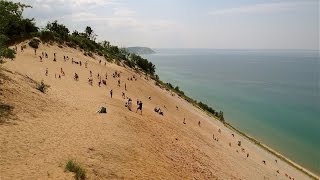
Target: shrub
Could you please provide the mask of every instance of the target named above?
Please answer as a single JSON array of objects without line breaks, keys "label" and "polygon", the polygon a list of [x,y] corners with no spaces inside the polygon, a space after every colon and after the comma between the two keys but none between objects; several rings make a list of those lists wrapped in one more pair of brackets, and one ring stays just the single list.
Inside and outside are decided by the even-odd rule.
[{"label": "shrub", "polygon": [[86,178],[86,172],[78,163],[73,160],[69,160],[66,165],[65,168],[66,171],[73,172],[75,173],[75,179],[78,180],[85,180]]},{"label": "shrub", "polygon": [[32,39],[28,44],[30,44],[28,45],[35,49],[37,49],[39,46],[40,40],[36,39]]},{"label": "shrub", "polygon": [[41,41],[46,42],[54,41],[55,39],[55,33],[50,31],[43,31],[40,33],[40,37]]},{"label": "shrub", "polygon": [[75,49],[77,46],[77,44],[73,42],[67,42],[67,44],[66,42],[67,46]]},{"label": "shrub", "polygon": [[4,123],[13,115],[12,112],[14,107],[9,105],[0,103],[0,124],[3,123]]},{"label": "shrub", "polygon": [[45,93],[46,89],[50,86],[46,85],[42,80],[41,83],[37,84],[37,85],[36,89],[43,93]]},{"label": "shrub", "polygon": [[89,51],[88,53],[87,51],[87,55],[91,57],[93,57],[93,53]]},{"label": "shrub", "polygon": [[97,51],[97,53],[99,56],[103,56],[103,53],[101,51]]},{"label": "shrub", "polygon": [[[0,57],[2,57],[7,58],[13,60],[15,57],[16,52],[13,50],[9,48],[5,48],[1,50],[0,51]],[[0,59],[1,61],[1,58]]]}]

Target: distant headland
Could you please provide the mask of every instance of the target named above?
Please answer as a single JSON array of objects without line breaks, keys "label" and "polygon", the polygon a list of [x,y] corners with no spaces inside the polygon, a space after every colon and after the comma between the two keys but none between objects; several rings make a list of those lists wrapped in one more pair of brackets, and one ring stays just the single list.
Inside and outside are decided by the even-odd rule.
[{"label": "distant headland", "polygon": [[155,51],[148,47],[141,47],[137,46],[135,47],[129,47],[125,48],[130,52],[128,53],[143,54],[152,54],[156,53]]}]

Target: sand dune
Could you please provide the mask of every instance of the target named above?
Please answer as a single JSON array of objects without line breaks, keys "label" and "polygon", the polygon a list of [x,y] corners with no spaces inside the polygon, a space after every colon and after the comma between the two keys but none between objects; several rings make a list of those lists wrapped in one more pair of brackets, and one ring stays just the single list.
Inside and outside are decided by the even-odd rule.
[{"label": "sand dune", "polygon": [[[1,153],[0,161],[1,179],[73,179],[73,174],[64,172],[64,166],[69,159],[76,159],[87,171],[89,179],[290,179],[309,179],[310,177],[301,172],[232,131],[219,122],[209,117],[206,113],[167,91],[155,86],[153,80],[146,80],[144,76],[137,74],[133,71],[111,63],[104,64],[105,60],[98,56],[94,58],[85,56],[80,51],[66,47],[60,48],[55,45],[51,46],[42,44],[35,55],[33,50],[29,47],[23,52],[18,52],[15,60],[6,62],[3,66],[3,73],[12,80],[3,80],[1,102],[14,106],[13,119],[0,125]],[[42,80],[51,87],[44,94],[35,89],[35,85],[28,77],[38,82]],[[126,99],[122,99],[122,91],[133,100],[133,112],[128,110],[125,106]],[[137,107],[136,103],[137,99],[143,101],[143,110],[142,114],[135,112]],[[104,80],[108,73],[107,85],[98,86],[98,72]],[[49,58],[39,62],[39,54],[44,51],[48,53]],[[108,114],[100,114],[96,113],[100,106],[107,107]],[[88,84],[89,70],[93,71],[93,87]],[[153,109],[158,106],[164,112],[164,116],[157,114]],[[116,71],[121,72],[120,78],[113,78],[111,74]],[[71,63],[71,58],[82,62],[82,66]],[[79,82],[73,79],[74,73],[79,74]],[[134,74],[138,81],[128,81]],[[56,53],[57,62],[53,62],[53,53]],[[70,59],[64,62],[63,57],[67,55]],[[65,73],[65,77],[60,74],[60,67]],[[121,79],[121,86],[117,87],[118,79]],[[113,89],[113,99],[108,93]],[[88,61],[88,69],[84,65],[84,61]],[[44,75],[48,67],[48,76]],[[236,144],[241,140],[241,147]],[[127,91],[123,88],[126,82]],[[186,125],[182,122],[186,117]],[[213,134],[218,140],[213,140]],[[103,63],[99,64],[100,58]]]}]

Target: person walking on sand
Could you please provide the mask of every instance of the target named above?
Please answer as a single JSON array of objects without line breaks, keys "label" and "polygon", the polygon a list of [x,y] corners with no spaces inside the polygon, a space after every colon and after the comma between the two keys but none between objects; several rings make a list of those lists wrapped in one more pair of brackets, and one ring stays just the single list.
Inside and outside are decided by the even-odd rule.
[{"label": "person walking on sand", "polygon": [[85,68],[87,68],[87,64],[88,64],[86,60],[85,64]]},{"label": "person walking on sand", "polygon": [[110,91],[110,95],[112,99],[113,92],[112,88]]},{"label": "person walking on sand", "polygon": [[125,82],[125,91],[127,91],[126,84]]},{"label": "person walking on sand", "polygon": [[136,114],[139,109],[140,111],[142,116],[142,105],[143,105],[142,101],[139,101],[138,106],[136,112]]},{"label": "person walking on sand", "polygon": [[129,98],[128,103],[128,108],[131,112],[132,110],[132,100],[133,99]]},{"label": "person walking on sand", "polygon": [[48,76],[48,68],[46,68],[45,75]]}]

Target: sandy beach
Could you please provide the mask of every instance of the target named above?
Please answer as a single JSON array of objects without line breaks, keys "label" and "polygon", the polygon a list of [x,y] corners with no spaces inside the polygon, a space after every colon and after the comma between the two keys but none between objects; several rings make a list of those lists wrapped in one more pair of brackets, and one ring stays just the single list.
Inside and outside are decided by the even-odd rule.
[{"label": "sandy beach", "polygon": [[[2,65],[2,73],[7,77],[2,80],[0,96],[2,103],[14,106],[12,118],[0,125],[0,174],[1,180],[12,179],[73,179],[73,173],[63,171],[68,159],[73,159],[80,163],[87,172],[88,179],[254,179],[313,179],[300,171],[234,131],[226,127],[219,121],[215,120],[204,112],[173,93],[156,86],[154,81],[130,69],[109,62],[105,62],[104,58],[96,55],[92,58],[84,55],[82,51],[64,46],[41,44],[35,56],[34,50],[28,46],[22,53],[19,48],[23,44],[28,44],[24,42],[17,45],[19,50],[14,61],[8,60]],[[45,94],[36,89],[33,80],[38,82],[42,81],[50,86]],[[129,111],[125,104],[129,97],[133,100],[133,111]],[[142,115],[137,109],[137,100],[141,100],[143,104]],[[108,109],[106,114],[96,113],[102,105]],[[40,62],[41,52],[46,52],[49,57]],[[107,82],[98,86],[98,74]],[[154,111],[154,107],[160,107],[163,112],[163,116]],[[120,72],[120,78],[112,78],[114,71]],[[93,84],[89,86],[90,69],[92,72]],[[82,66],[71,62],[72,57],[75,61],[82,61]],[[74,73],[79,74],[79,81],[74,80]],[[68,56],[69,60],[64,61],[64,56]],[[56,52],[56,62],[52,61]],[[66,75],[61,75],[61,67]],[[44,74],[48,67],[48,76]],[[112,88],[113,98],[109,93]],[[88,68],[84,65],[87,60]],[[125,99],[121,96],[125,92]],[[120,88],[117,84],[120,79]],[[108,78],[104,79],[107,72]]]}]

